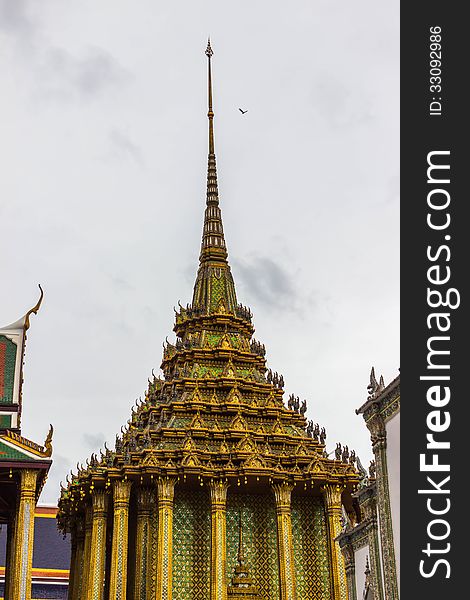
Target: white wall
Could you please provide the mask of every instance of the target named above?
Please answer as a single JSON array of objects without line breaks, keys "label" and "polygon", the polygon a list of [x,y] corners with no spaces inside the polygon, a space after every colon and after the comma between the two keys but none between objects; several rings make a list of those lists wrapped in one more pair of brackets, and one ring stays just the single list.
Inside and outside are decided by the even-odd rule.
[{"label": "white wall", "polygon": [[[365,582],[366,556],[369,556],[369,546],[367,545],[360,549],[355,552],[355,568],[356,586],[356,590],[357,600],[362,600]],[[370,556],[369,558],[369,568],[370,566]]]},{"label": "white wall", "polygon": [[387,442],[387,455],[388,477],[389,488],[392,520],[398,584],[400,583],[400,574],[399,570],[400,560],[400,531],[399,527],[400,523],[400,412],[391,418],[386,424]]}]

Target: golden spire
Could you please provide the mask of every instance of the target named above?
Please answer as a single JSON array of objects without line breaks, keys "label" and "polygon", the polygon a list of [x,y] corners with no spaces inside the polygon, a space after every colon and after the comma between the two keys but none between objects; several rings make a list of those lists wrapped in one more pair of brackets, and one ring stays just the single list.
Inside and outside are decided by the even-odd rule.
[{"label": "golden spire", "polygon": [[225,312],[236,313],[237,303],[235,288],[227,259],[228,255],[225,242],[221,211],[219,204],[218,187],[214,144],[212,72],[212,60],[213,52],[209,38],[205,53],[208,59],[208,110],[209,138],[206,201],[202,239],[199,261],[199,267],[194,289],[192,306],[201,310],[206,314],[218,312],[223,309]]},{"label": "golden spire", "polygon": [[207,47],[205,53],[208,58],[208,115],[209,123],[209,154],[214,154],[214,142],[213,119],[214,115],[213,111],[212,102],[212,85],[211,62],[211,58],[213,55],[213,51],[211,47],[210,39],[209,37]]},{"label": "golden spire", "polygon": [[201,253],[201,259],[206,258],[213,258],[225,260],[227,255],[222,222],[221,213],[219,206],[218,188],[214,144],[214,128],[213,121],[214,115],[212,101],[212,78],[211,59],[213,55],[213,51],[209,39],[205,53],[208,58],[208,104],[209,138],[208,169],[207,178],[206,207]]}]

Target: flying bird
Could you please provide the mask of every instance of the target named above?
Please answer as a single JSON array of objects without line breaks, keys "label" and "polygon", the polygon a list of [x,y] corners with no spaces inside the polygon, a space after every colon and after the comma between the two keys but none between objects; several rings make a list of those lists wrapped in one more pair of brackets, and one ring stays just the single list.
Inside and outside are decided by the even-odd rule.
[{"label": "flying bird", "polygon": [[242,110],[240,107],[239,110],[242,114],[244,114],[248,111],[246,110]]}]

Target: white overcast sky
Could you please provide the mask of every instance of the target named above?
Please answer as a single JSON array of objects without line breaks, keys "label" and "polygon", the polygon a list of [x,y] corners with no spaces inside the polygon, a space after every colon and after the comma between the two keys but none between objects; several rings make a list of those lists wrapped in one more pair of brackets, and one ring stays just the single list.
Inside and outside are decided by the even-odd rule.
[{"label": "white overcast sky", "polygon": [[123,0],[0,0],[0,282],[0,325],[5,325],[22,316],[37,301],[39,281],[46,293],[40,313],[32,317],[26,352],[22,434],[42,444],[50,422],[54,424],[54,463],[41,501],[55,502],[65,472],[113,437],[129,417],[131,404],[144,392],[152,368],[159,369],[164,338],[173,339],[173,305],[190,302],[198,260],[205,198],[207,142],[205,45],[210,33],[213,46],[215,124],[220,196],[229,255],[240,301],[253,309],[257,339],[266,344],[268,366],[285,376],[286,390],[308,400],[308,416],[327,428],[329,451],[340,441],[356,449],[366,467],[371,457],[369,435],[362,418],[353,412],[364,402],[371,364],[389,383],[399,372],[399,0],[319,0],[231,2]]}]

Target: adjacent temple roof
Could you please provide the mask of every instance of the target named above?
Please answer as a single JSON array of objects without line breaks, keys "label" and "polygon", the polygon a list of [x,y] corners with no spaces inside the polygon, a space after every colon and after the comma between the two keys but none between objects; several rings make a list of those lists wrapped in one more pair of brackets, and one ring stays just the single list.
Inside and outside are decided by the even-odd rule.
[{"label": "adjacent temple roof", "polygon": [[162,475],[178,476],[184,481],[202,485],[207,478],[222,477],[232,479],[235,485],[260,485],[277,480],[287,480],[314,488],[325,482],[339,483],[351,492],[358,481],[354,455],[347,450],[337,453],[335,461],[327,458],[325,450],[326,429],[305,420],[306,402],[290,395],[287,408],[283,403],[284,378],[266,368],[265,346],[253,338],[254,330],[251,311],[238,303],[234,282],[229,264],[219,199],[214,138],[214,116],[212,98],[212,49],[209,41],[206,51],[208,59],[208,109],[209,143],[206,202],[199,264],[191,303],[175,312],[175,342],[165,342],[161,367],[164,376],[151,379],[144,400],[137,403],[126,426],[116,438],[115,449],[104,448],[99,457],[94,455],[67,478],[67,487],[62,489],[60,503],[60,523],[65,531],[91,486],[107,486],[112,480],[126,477],[142,484]]},{"label": "adjacent temple roof", "polygon": [[53,429],[51,425],[43,446],[21,436],[21,429],[23,369],[26,340],[26,334],[29,328],[31,314],[37,314],[43,300],[43,291],[39,285],[40,297],[37,303],[22,318],[11,324],[0,328],[0,522],[4,521],[9,510],[15,506],[15,499],[19,478],[19,470],[24,468],[39,470],[36,493],[39,495],[51,464]]}]

